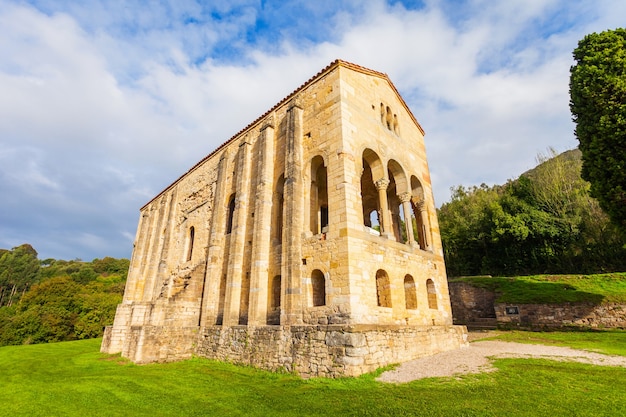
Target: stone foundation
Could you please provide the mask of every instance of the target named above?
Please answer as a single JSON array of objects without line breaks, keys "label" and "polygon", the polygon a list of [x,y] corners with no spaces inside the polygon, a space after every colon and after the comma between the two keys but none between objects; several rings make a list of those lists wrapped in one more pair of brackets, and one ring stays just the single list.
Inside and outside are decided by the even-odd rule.
[{"label": "stone foundation", "polygon": [[[330,325],[324,326],[213,326],[202,328],[174,328],[151,326],[133,327],[121,354],[137,363],[172,361],[188,358],[192,355],[275,371],[293,372],[304,377],[334,377],[357,376],[394,363],[399,363],[468,346],[465,326],[418,326]],[[111,326],[105,333],[104,348],[111,336]]]}]

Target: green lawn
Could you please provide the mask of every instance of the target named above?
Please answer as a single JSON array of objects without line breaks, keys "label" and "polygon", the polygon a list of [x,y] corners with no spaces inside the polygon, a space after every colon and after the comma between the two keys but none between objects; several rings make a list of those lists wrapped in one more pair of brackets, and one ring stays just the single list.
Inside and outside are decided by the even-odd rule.
[{"label": "green lawn", "polygon": [[[374,375],[334,380],[319,379],[303,380],[292,375],[278,374],[201,359],[165,364],[135,365],[117,357],[99,353],[100,339],[37,345],[0,347],[0,416],[337,416],[611,416],[626,415],[626,369],[542,360],[509,359],[496,361],[497,372],[453,378],[433,378],[400,385],[391,385],[375,382]],[[611,331],[601,336],[571,342],[584,344],[586,348],[603,350],[611,342]],[[586,333],[564,333],[558,343],[567,344],[568,335],[580,340]],[[624,344],[624,332],[615,332],[615,344]],[[523,333],[517,332],[517,338],[524,338]]]},{"label": "green lawn", "polygon": [[498,336],[491,338],[493,339],[524,343],[540,344],[560,346],[566,346],[579,349],[597,352],[605,354],[626,356],[626,330],[595,330],[593,331],[547,332],[515,331],[511,331],[499,332]]},{"label": "green lawn", "polygon": [[485,288],[493,291],[498,295],[496,302],[515,303],[533,303],[542,304],[547,303],[588,302],[596,304],[607,302],[626,303],[626,273],[611,273],[609,274],[581,275],[543,275],[512,277],[469,277],[457,278],[450,280],[454,282],[461,281],[477,287]]}]

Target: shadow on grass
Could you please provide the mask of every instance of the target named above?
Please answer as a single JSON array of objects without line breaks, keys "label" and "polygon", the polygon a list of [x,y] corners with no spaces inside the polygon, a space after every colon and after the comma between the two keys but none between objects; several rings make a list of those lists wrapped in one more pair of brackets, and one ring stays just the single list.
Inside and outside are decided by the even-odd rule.
[{"label": "shadow on grass", "polygon": [[520,277],[516,278],[496,277],[466,277],[450,280],[453,282],[464,282],[470,285],[492,291],[496,294],[496,302],[503,303],[537,304],[586,303],[597,305],[601,304],[605,299],[604,295],[581,290],[568,283],[533,279]]}]

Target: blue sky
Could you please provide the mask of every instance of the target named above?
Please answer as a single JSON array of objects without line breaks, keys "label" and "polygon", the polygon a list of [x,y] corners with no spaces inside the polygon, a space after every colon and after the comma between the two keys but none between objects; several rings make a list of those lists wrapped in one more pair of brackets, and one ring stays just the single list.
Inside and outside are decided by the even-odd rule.
[{"label": "blue sky", "polygon": [[227,1],[0,1],[0,248],[10,248],[29,242],[45,258],[90,260],[107,256],[130,257],[141,206],[223,142],[267,110],[337,57],[388,74],[426,131],[426,144],[437,205],[447,202],[452,185],[500,184],[535,166],[536,155],[552,147],[560,152],[577,146],[569,111],[568,82],[572,51],[585,34],[625,26],[626,4],[623,0],[543,0],[305,1],[237,0]]}]

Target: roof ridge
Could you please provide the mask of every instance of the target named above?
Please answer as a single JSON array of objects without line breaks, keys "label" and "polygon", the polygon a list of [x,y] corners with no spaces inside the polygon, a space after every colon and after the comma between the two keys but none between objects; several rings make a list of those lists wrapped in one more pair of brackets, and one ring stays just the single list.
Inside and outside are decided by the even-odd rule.
[{"label": "roof ridge", "polygon": [[312,76],[293,91],[265,112],[236,133],[227,140],[212,151],[160,192],[143,206],[139,209],[142,210],[154,201],[167,190],[176,184],[184,177],[236,139],[252,127],[257,124],[278,108],[287,102],[315,81],[336,68],[343,67],[367,74],[385,79],[400,99],[403,105],[415,123],[424,135],[424,132],[421,126],[414,116],[410,109],[386,73],[379,72],[341,59],[336,59]]}]

